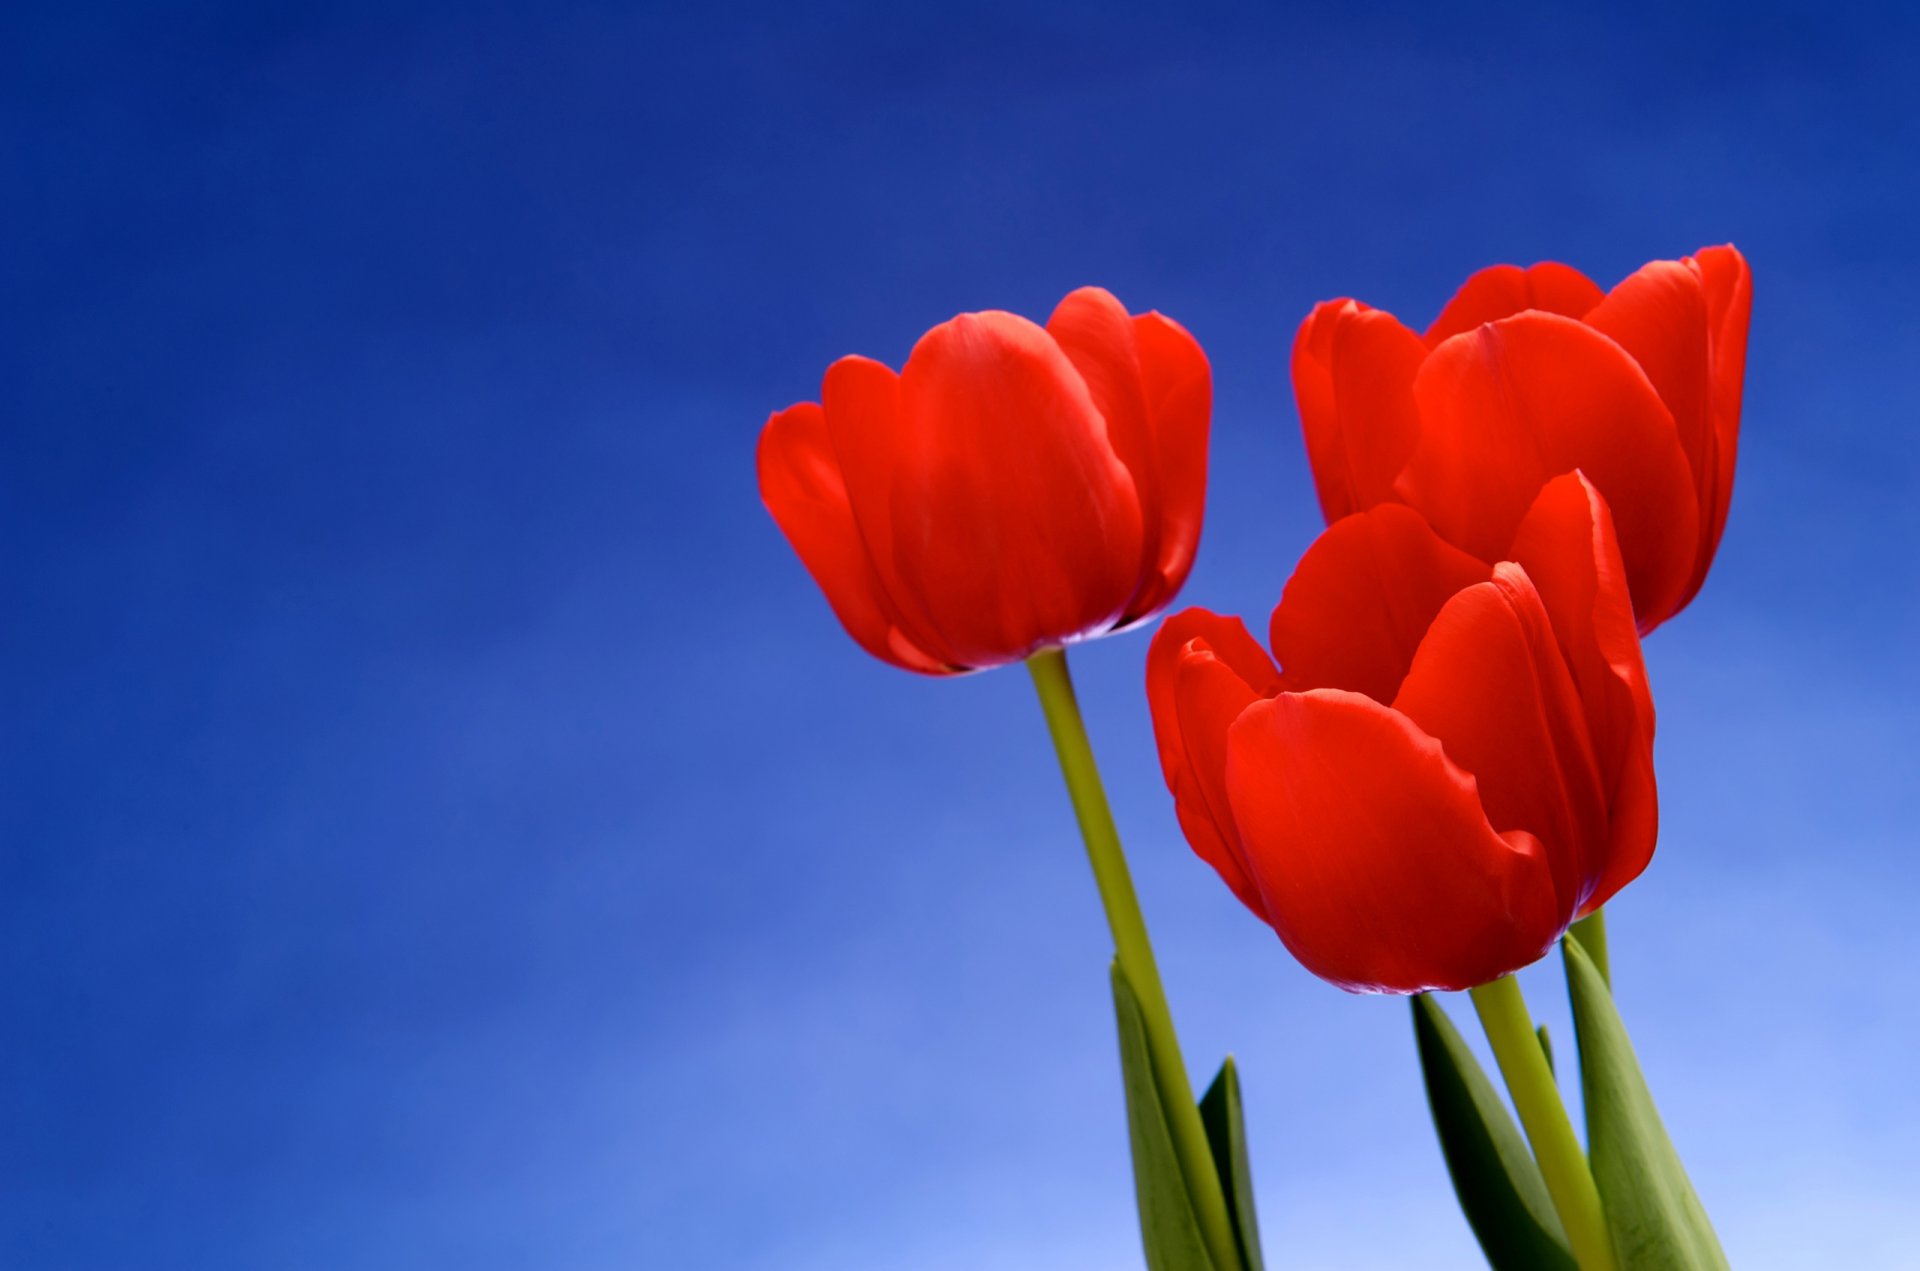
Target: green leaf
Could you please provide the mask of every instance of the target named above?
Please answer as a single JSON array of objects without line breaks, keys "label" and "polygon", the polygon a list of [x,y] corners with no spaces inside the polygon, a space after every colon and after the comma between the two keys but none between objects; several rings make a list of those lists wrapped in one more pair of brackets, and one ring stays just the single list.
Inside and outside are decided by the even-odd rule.
[{"label": "green leaf", "polygon": [[1622,1271],[1724,1271],[1729,1265],[1657,1112],[1606,983],[1588,953],[1575,941],[1562,941],[1582,1071],[1592,1172],[1603,1202]]},{"label": "green leaf", "polygon": [[1576,1271],[1576,1262],[1540,1172],[1506,1106],[1438,1002],[1423,994],[1411,998],[1419,1057],[1434,1124],[1459,1203],[1493,1271]]},{"label": "green leaf", "polygon": [[1223,1182],[1229,1213],[1246,1271],[1265,1271],[1255,1212],[1237,1068],[1229,1054],[1198,1106],[1219,1177]]},{"label": "green leaf", "polygon": [[1548,1069],[1557,1076],[1554,1054],[1547,1027],[1544,1023],[1537,1026],[1536,1033],[1539,1043],[1547,1063]]},{"label": "green leaf", "polygon": [[1208,1255],[1155,1083],[1143,1020],[1135,995],[1116,959],[1111,969],[1139,1217],[1146,1260],[1150,1271],[1217,1271]]}]

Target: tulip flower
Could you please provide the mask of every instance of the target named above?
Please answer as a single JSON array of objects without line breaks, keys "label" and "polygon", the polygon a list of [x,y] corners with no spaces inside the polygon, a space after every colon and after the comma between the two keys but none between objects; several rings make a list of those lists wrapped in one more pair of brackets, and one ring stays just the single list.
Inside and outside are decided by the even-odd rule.
[{"label": "tulip flower", "polygon": [[[1113,980],[1143,1233],[1150,1264],[1166,1267],[1201,1250],[1214,1271],[1241,1271],[1256,1243],[1251,1208],[1230,1209],[1216,1149],[1194,1099],[1147,933],[1068,673],[1063,645],[1140,623],[1169,605],[1191,569],[1201,530],[1211,398],[1211,371],[1203,350],[1181,326],[1156,313],[1133,316],[1105,290],[1087,287],[1067,295],[1043,327],[1002,310],[962,314],[924,334],[899,373],[867,357],[845,356],[826,370],[819,403],[803,402],[771,416],[760,437],[757,468],[763,500],[847,631],[867,653],[902,669],[941,676],[1025,661],[1034,681],[1114,938]],[[1208,1098],[1234,1085],[1229,1064]]]},{"label": "tulip flower", "polygon": [[1105,290],[1084,287],[1065,298],[1044,327],[1005,311],[963,314],[935,327],[918,341],[900,374],[869,358],[846,356],[827,369],[819,403],[800,403],[771,416],[760,438],[758,465],[762,498],[849,633],[869,654],[910,671],[943,675],[1020,661],[1040,650],[1136,624],[1170,604],[1192,565],[1201,527],[1211,395],[1210,364],[1185,329],[1155,312],[1133,317]]},{"label": "tulip flower", "polygon": [[1329,523],[1385,502],[1403,503],[1419,511],[1443,539],[1489,564],[1498,559],[1543,483],[1578,468],[1611,506],[1640,632],[1647,633],[1682,609],[1699,590],[1717,549],[1727,516],[1737,447],[1752,282],[1746,261],[1731,245],[1679,260],[1650,263],[1607,292],[1567,265],[1497,266],[1472,276],[1421,336],[1388,314],[1347,298],[1320,304],[1299,329],[1291,356],[1294,387],[1322,508]]},{"label": "tulip flower", "polygon": [[1481,986],[1540,958],[1577,917],[1594,910],[1647,865],[1658,822],[1651,752],[1654,717],[1612,518],[1594,483],[1576,471],[1539,489],[1491,565],[1445,541],[1418,512],[1390,502],[1337,520],[1308,550],[1271,617],[1271,660],[1237,620],[1190,608],[1164,623],[1149,652],[1148,691],[1163,771],[1190,844],[1310,971],[1350,991],[1398,993]]}]

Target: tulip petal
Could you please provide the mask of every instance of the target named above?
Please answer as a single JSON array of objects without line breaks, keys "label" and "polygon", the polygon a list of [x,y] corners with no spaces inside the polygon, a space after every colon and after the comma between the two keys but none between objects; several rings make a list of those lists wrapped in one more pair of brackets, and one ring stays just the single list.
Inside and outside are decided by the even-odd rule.
[{"label": "tulip petal", "polygon": [[1523,521],[1512,547],[1512,558],[1525,569],[1541,599],[1581,699],[1608,808],[1608,840],[1603,860],[1581,914],[1596,909],[1644,870],[1654,849],[1658,830],[1657,788],[1653,764],[1654,708],[1610,513],[1599,492],[1576,472],[1556,479],[1543,489]]},{"label": "tulip petal", "polygon": [[1310,971],[1349,990],[1398,993],[1472,987],[1524,966],[1542,956],[1564,923],[1542,847],[1526,833],[1496,834],[1480,807],[1474,781],[1406,717],[1360,694],[1316,689],[1304,694],[1284,693],[1246,708],[1230,729],[1226,777],[1233,816],[1274,928],[1288,948]]},{"label": "tulip petal", "polygon": [[1158,560],[1161,527],[1158,465],[1133,320],[1117,299],[1104,289],[1084,286],[1065,297],[1047,321],[1046,330],[1079,373],[1104,420],[1112,449],[1133,478],[1142,521],[1141,560],[1151,562]]},{"label": "tulip petal", "polygon": [[939,631],[908,574],[896,560],[892,489],[899,456],[902,430],[899,376],[884,364],[852,354],[834,361],[823,378],[822,399],[828,437],[843,476],[849,505],[869,557],[903,629],[921,646],[947,664],[973,670],[988,664],[969,661]]},{"label": "tulip petal", "polygon": [[1703,280],[1707,298],[1713,382],[1712,403],[1714,462],[1709,487],[1712,495],[1703,512],[1702,551],[1688,600],[1698,589],[1717,549],[1729,510],[1737,454],[1752,291],[1751,274],[1745,258],[1731,245],[1703,249],[1695,259]]},{"label": "tulip petal", "polygon": [[1456,591],[1489,578],[1489,566],[1443,541],[1417,512],[1398,504],[1385,504],[1336,522],[1312,544],[1287,583],[1269,624],[1270,641],[1289,691],[1337,687],[1361,693],[1390,705],[1434,617]]},{"label": "tulip petal", "polygon": [[1581,703],[1542,603],[1525,571],[1510,562],[1495,566],[1492,579],[1457,592],[1437,615],[1392,706],[1442,745],[1449,759],[1477,779],[1480,804],[1495,831],[1526,831],[1544,846],[1567,922],[1590,890],[1605,858],[1606,809]]},{"label": "tulip petal", "polygon": [[828,438],[825,413],[819,404],[802,402],[772,416],[762,432],[756,453],[761,497],[846,630],[870,654],[904,669],[929,674],[947,674],[956,670],[907,635],[865,548],[848,503],[845,483]]},{"label": "tulip petal", "polygon": [[1320,303],[1297,332],[1292,353],[1292,380],[1321,508],[1328,523],[1392,498],[1392,483],[1414,448],[1419,424],[1411,389],[1427,350],[1418,336],[1389,314],[1348,299]]},{"label": "tulip petal", "polygon": [[1106,629],[1121,613],[1137,582],[1141,525],[1132,479],[1109,445],[1106,425],[1079,373],[1044,329],[1016,315],[993,311],[959,316],[932,329],[916,346],[898,380],[896,415],[886,414],[875,375],[861,366],[835,377],[853,358],[835,364],[823,389],[829,429],[843,462],[850,502],[888,589],[910,618],[922,617],[960,664],[981,668],[1021,659],[1040,648]]},{"label": "tulip petal", "polygon": [[1711,376],[1707,301],[1703,277],[1691,261],[1654,261],[1619,283],[1586,317],[1586,324],[1615,340],[1638,363],[1670,411],[1694,481],[1696,504],[1704,508],[1710,499],[1714,442],[1711,414]]},{"label": "tulip petal", "polygon": [[1159,487],[1160,526],[1157,557],[1149,562],[1148,576],[1127,609],[1122,625],[1145,619],[1169,604],[1190,573],[1201,534],[1206,488],[1209,431],[1212,403],[1211,366],[1199,343],[1179,324],[1153,311],[1133,319],[1148,417],[1152,429]]},{"label": "tulip petal", "polygon": [[1156,633],[1147,657],[1147,689],[1163,776],[1174,798],[1177,818],[1191,846],[1255,914],[1267,920],[1264,903],[1251,880],[1234,827],[1225,787],[1226,738],[1231,724],[1246,707],[1278,690],[1278,678],[1271,661],[1239,620],[1192,607],[1168,619]]},{"label": "tulip petal", "polygon": [[1579,319],[1603,299],[1603,290],[1579,270],[1556,262],[1540,262],[1525,270],[1513,265],[1496,265],[1475,273],[1454,295],[1422,337],[1430,349],[1459,333],[1532,309]]},{"label": "tulip petal", "polygon": [[1549,479],[1579,468],[1606,499],[1613,514],[1641,631],[1649,630],[1672,614],[1692,574],[1700,520],[1690,472],[1669,412],[1638,365],[1613,340],[1570,318],[1530,311],[1451,338],[1432,352],[1413,386],[1422,424],[1420,443],[1396,483],[1397,495],[1422,512],[1441,536],[1486,561],[1501,559],[1532,499]]}]

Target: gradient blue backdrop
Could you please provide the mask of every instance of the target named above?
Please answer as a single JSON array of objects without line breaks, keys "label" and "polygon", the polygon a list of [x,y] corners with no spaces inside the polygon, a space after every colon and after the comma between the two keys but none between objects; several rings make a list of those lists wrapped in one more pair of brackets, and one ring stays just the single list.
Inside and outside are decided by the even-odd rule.
[{"label": "gradient blue backdrop", "polygon": [[[1579,16],[1539,7],[766,5],[705,10],[570,5],[13,7],[0,42],[0,520],[4,777],[0,793],[0,1263],[10,1268],[1104,1269],[1138,1267],[1105,981],[1106,935],[1023,674],[928,682],[871,663],[845,638],[758,504],[750,456],[759,425],[850,350],[899,362],[922,329],[968,307],[1039,313],[1090,281],[1187,323],[1213,354],[1218,396],[1209,525],[1186,600],[1260,616],[1317,525],[1284,366],[1292,329],[1316,299],[1351,293],[1422,323],[1476,266],[1563,258],[1610,282],[1645,260],[1733,239],[1757,273],[1746,418],[1732,521],[1707,589],[1648,649],[1661,706],[1662,846],[1650,872],[1611,909],[1619,991],[1670,1125],[1738,1267],[1918,1267],[1914,1006],[1916,620],[1920,38],[1910,6],[1752,5]],[[1463,1269],[1477,1263],[1425,1123],[1403,1003],[1348,997],[1305,976],[1180,842],[1152,757],[1137,633],[1076,653],[1084,693],[1194,1065],[1241,1056],[1270,1266]],[[1535,1005],[1565,1033],[1554,970],[1528,973]]]}]

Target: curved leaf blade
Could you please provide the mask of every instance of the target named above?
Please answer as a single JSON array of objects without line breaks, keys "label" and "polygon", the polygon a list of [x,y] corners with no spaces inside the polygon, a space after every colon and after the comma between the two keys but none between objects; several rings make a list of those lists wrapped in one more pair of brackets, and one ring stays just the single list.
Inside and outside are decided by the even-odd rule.
[{"label": "curved leaf blade", "polygon": [[1200,1112],[1218,1174],[1223,1182],[1230,1217],[1247,1271],[1265,1271],[1255,1211],[1237,1067],[1229,1054],[1201,1101]]},{"label": "curved leaf blade", "polygon": [[1493,1271],[1578,1271],[1576,1263],[1540,1171],[1500,1096],[1439,1004],[1424,993],[1411,999],[1417,1046],[1433,1122],[1459,1203]]},{"label": "curved leaf blade", "polygon": [[1216,1271],[1204,1242],[1155,1083],[1145,1031],[1137,999],[1116,958],[1111,971],[1138,1210],[1144,1250],[1149,1271]]},{"label": "curved leaf blade", "polygon": [[1589,955],[1577,941],[1563,940],[1562,944],[1582,1072],[1592,1172],[1603,1201],[1622,1271],[1727,1271],[1728,1261],[1661,1121],[1605,981]]}]

